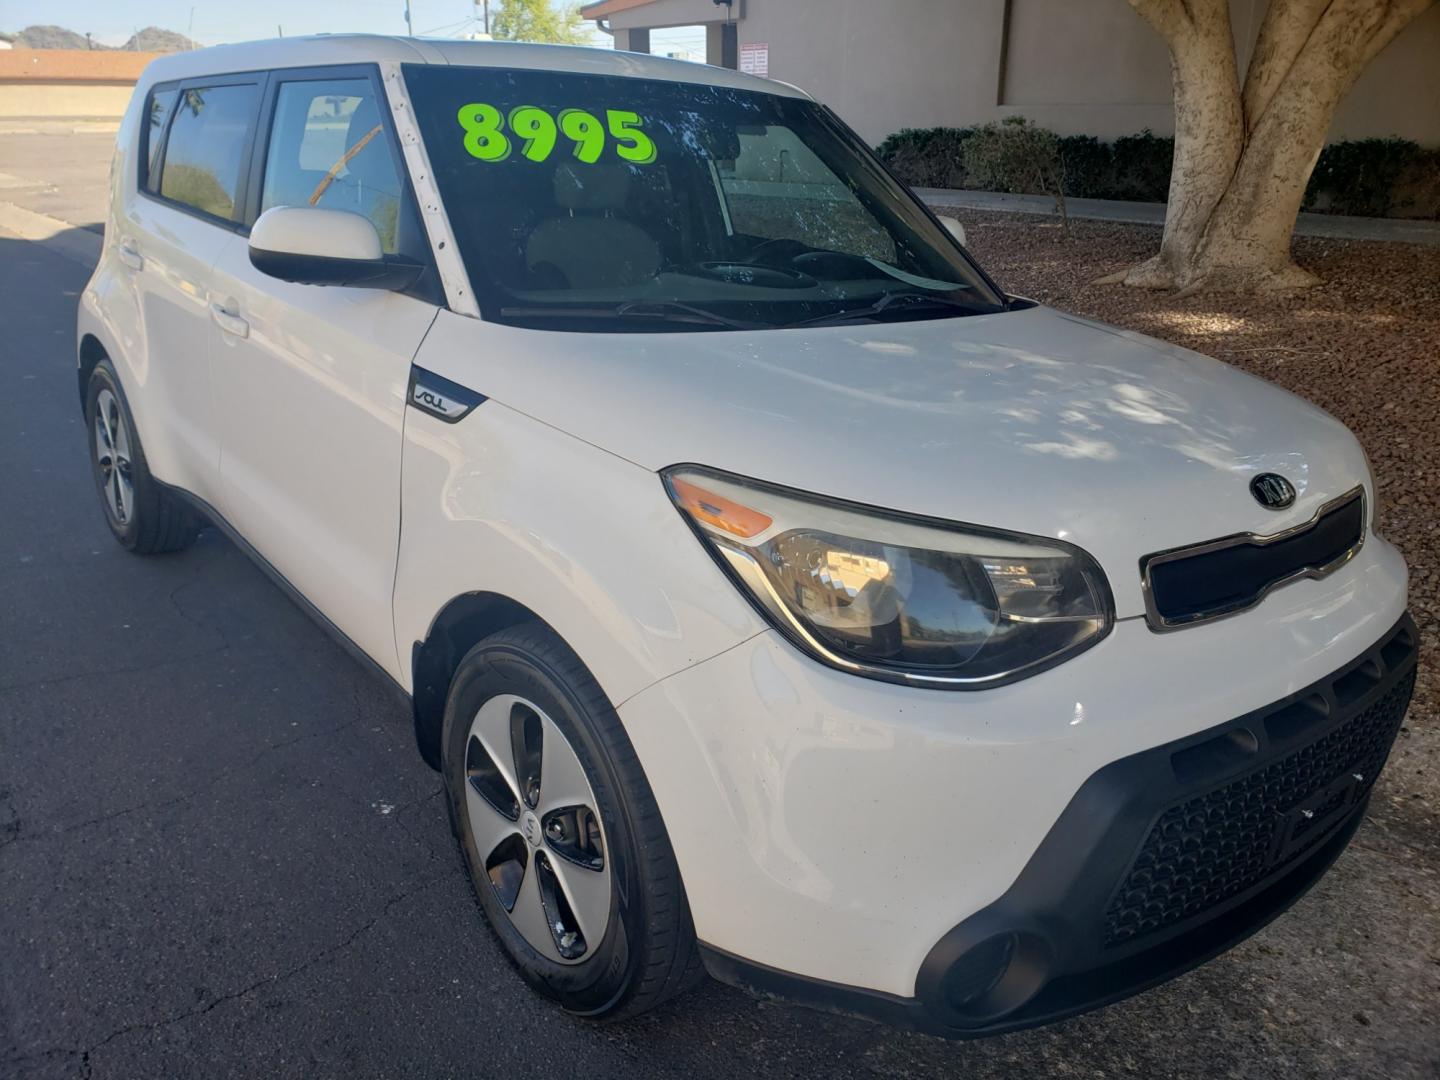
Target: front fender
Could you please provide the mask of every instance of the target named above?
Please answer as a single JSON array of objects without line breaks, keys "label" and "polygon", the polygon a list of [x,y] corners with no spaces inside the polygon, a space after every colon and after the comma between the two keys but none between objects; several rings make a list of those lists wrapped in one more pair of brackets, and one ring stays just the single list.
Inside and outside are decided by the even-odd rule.
[{"label": "front fender", "polygon": [[523,605],[548,623],[581,657],[615,706],[662,678],[717,654],[762,631],[765,625],[713,562],[672,505],[657,474],[601,450],[490,399],[453,425],[413,407],[407,409],[402,490],[402,529],[393,610],[404,687],[414,689],[413,644],[424,640],[437,614],[455,597],[469,593],[494,593]]}]

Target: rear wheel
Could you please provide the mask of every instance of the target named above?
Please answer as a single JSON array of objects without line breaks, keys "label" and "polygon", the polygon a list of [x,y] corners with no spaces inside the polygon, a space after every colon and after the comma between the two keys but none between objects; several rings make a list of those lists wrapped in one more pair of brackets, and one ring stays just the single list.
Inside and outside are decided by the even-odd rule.
[{"label": "rear wheel", "polygon": [[136,429],[111,362],[106,357],[97,364],[87,384],[85,416],[87,423],[93,476],[111,532],[123,547],[140,555],[182,550],[193,542],[202,524],[172,492],[165,489],[151,476]]},{"label": "rear wheel", "polygon": [[452,818],[480,904],[505,950],[531,987],[575,1013],[599,1019],[619,1019],[645,1011],[696,982],[702,971],[677,866],[649,786],[611,704],[576,656],[545,627],[534,622],[502,631],[474,647],[458,667],[446,706],[444,766]]}]

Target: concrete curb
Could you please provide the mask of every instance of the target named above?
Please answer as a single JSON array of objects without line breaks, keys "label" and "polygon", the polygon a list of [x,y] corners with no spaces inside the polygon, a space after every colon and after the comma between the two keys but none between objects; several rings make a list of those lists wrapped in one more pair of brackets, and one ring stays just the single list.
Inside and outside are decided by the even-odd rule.
[{"label": "concrete curb", "polygon": [[97,264],[103,245],[103,236],[53,217],[32,211],[8,202],[0,202],[0,228],[23,240],[31,241],[87,267],[93,267]]},{"label": "concrete curb", "polygon": [[37,135],[52,134],[65,135],[112,134],[118,131],[120,124],[119,120],[89,120],[82,118],[64,118],[53,120],[40,119],[8,120],[0,121],[0,136],[9,135]]}]

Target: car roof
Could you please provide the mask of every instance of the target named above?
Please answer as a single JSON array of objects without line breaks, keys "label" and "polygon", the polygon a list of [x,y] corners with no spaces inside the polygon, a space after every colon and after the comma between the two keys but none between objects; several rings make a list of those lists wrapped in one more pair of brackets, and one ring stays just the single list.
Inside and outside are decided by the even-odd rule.
[{"label": "car roof", "polygon": [[805,97],[803,92],[787,84],[744,74],[730,69],[619,50],[580,46],[543,45],[509,42],[414,38],[368,34],[338,34],[273,39],[211,47],[159,57],[147,67],[141,82],[149,83],[212,75],[291,68],[393,61],[399,63],[507,68],[632,77],[746,89],[790,97]]}]

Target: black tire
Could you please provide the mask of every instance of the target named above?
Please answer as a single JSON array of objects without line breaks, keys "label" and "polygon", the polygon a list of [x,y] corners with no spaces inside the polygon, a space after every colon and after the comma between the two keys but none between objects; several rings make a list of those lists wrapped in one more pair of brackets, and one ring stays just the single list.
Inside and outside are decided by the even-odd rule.
[{"label": "black tire", "polygon": [[[703,977],[692,921],[673,851],[649,785],[613,706],[578,657],[556,635],[537,621],[508,628],[475,645],[460,663],[450,687],[444,717],[444,770],[451,821],[483,912],[517,970],[533,989],[574,1014],[596,1020],[616,1021],[642,1013],[691,987]],[[537,705],[559,727],[580,761],[598,804],[611,873],[611,905],[605,937],[579,963],[563,965],[544,957],[518,932],[487,874],[471,833],[465,802],[465,760],[471,722],[486,701],[499,694],[515,694]]]},{"label": "black tire", "polygon": [[[120,545],[133,553],[147,555],[178,551],[192,545],[203,524],[177,496],[158,483],[150,473],[135,424],[111,361],[103,357],[92,372],[87,385],[84,411],[87,428],[92,473],[110,531]],[[132,493],[127,514],[118,508],[109,488],[109,474],[103,465],[98,422],[102,397],[113,404],[112,423],[123,425],[129,451],[127,474]]]}]

